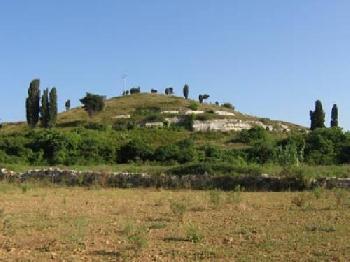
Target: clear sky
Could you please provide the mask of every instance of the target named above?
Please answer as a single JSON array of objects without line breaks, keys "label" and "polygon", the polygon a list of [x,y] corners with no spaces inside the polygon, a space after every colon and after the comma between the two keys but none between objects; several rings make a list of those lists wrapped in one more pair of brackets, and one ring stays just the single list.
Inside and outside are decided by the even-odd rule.
[{"label": "clear sky", "polygon": [[57,86],[61,110],[65,99],[70,98],[73,105],[79,105],[78,101],[87,91],[110,96],[120,95],[123,86],[122,73],[128,74],[127,86],[140,85],[145,92],[153,88],[161,90],[172,85],[179,96],[185,83],[189,84],[191,97],[198,97],[198,93],[208,93],[212,102],[232,102],[240,112],[289,121],[309,126],[309,110],[313,108],[315,99],[323,101],[328,125],[332,103],[337,103],[340,111],[340,125],[350,130],[350,0],[344,0],[175,0],[12,0],[0,2],[0,118],[4,121],[25,120],[24,102],[29,82],[34,78],[41,78],[41,88]]}]

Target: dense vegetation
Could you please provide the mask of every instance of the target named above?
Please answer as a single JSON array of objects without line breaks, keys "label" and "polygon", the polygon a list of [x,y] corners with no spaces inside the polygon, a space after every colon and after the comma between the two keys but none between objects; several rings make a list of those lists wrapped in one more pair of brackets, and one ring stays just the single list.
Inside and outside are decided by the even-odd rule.
[{"label": "dense vegetation", "polygon": [[[53,129],[39,129],[29,130],[25,132],[0,135],[0,163],[35,165],[75,165],[128,163],[132,162],[143,163],[151,163],[167,165],[190,163],[216,163],[240,166],[249,164],[274,164],[284,166],[296,166],[302,163],[313,165],[329,165],[350,163],[350,134],[344,132],[339,128],[328,128],[317,129],[309,133],[303,132],[295,132],[283,137],[277,134],[258,127],[238,133],[225,134],[191,133],[183,129],[164,129],[150,130],[139,128],[128,130],[115,130],[110,126],[104,126],[100,124],[92,124],[82,127],[77,127],[69,130]],[[236,147],[240,144],[245,146]]]}]

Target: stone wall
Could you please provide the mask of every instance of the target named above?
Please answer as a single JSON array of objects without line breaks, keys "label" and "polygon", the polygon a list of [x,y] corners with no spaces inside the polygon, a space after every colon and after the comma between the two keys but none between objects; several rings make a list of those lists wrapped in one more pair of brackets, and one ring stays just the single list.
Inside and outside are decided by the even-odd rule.
[{"label": "stone wall", "polygon": [[67,186],[96,186],[126,188],[133,187],[151,187],[171,189],[212,189],[214,188],[226,190],[231,190],[239,185],[249,191],[273,191],[300,190],[311,189],[317,186],[328,188],[338,187],[341,188],[350,188],[350,178],[327,178],[309,179],[294,177],[271,177],[267,175],[255,176],[250,175],[234,176],[212,176],[204,174],[202,175],[187,175],[179,176],[163,174],[161,175],[153,175],[142,173],[128,173],[124,172],[116,173],[94,172],[82,172],[71,170],[64,170],[51,168],[42,170],[32,170],[22,173],[17,173],[3,169],[0,170],[0,180],[16,183],[30,182],[32,181],[59,184]]}]

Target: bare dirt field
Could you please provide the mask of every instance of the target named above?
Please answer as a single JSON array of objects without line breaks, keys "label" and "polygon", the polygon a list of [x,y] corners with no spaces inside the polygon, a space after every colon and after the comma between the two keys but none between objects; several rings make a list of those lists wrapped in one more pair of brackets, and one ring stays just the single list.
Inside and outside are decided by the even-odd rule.
[{"label": "bare dirt field", "polygon": [[250,193],[242,192],[238,189],[234,192],[204,191],[175,191],[144,189],[119,189],[46,187],[26,184],[12,185],[0,183],[0,261],[190,261],[195,260],[218,261],[350,261],[350,192],[341,190],[327,191],[318,188],[312,192],[296,193]]}]

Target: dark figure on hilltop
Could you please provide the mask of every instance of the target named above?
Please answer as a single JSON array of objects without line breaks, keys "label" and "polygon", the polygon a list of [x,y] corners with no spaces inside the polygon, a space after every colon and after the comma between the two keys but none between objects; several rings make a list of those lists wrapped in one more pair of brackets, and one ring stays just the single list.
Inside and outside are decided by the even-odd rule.
[{"label": "dark figure on hilltop", "polygon": [[185,83],[183,90],[183,94],[186,100],[187,98],[188,100],[189,94],[189,86],[186,84]]},{"label": "dark figure on hilltop", "polygon": [[172,87],[167,88],[165,90],[165,94],[168,95],[173,95],[174,93],[174,91]]},{"label": "dark figure on hilltop", "polygon": [[338,108],[336,104],[334,104],[331,112],[331,127],[338,127],[339,123],[338,122]]},{"label": "dark figure on hilltop", "polygon": [[131,88],[129,93],[132,95],[133,94],[137,94],[141,93],[141,88],[139,87],[136,88],[136,87],[132,88]]},{"label": "dark figure on hilltop", "polygon": [[203,94],[205,95],[199,95],[198,99],[199,97],[199,102],[202,104],[204,101],[205,100],[209,98],[210,96],[207,94]]},{"label": "dark figure on hilltop", "polygon": [[71,101],[68,99],[65,103],[65,107],[66,111],[69,111],[71,107]]},{"label": "dark figure on hilltop", "polygon": [[325,113],[323,110],[322,104],[320,100],[317,100],[315,103],[315,111],[310,111],[310,115],[311,125],[310,129],[313,130],[317,129],[318,128],[324,128],[325,126]]}]

